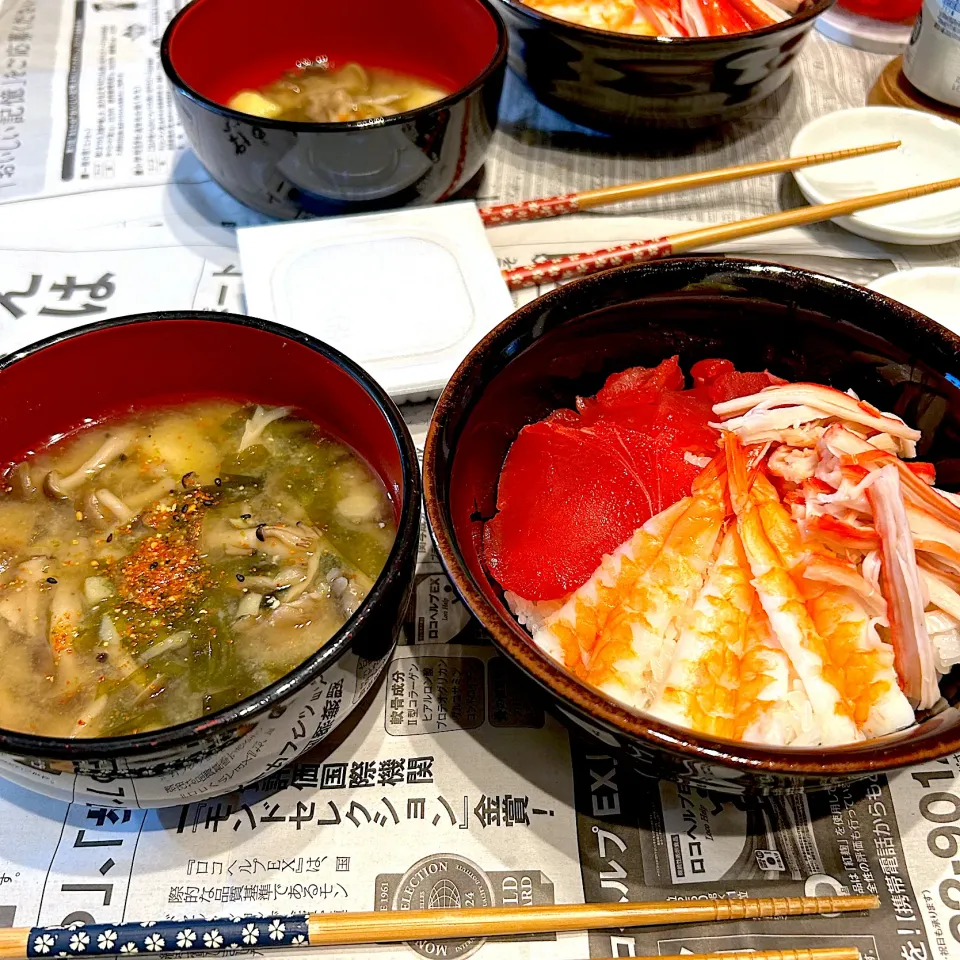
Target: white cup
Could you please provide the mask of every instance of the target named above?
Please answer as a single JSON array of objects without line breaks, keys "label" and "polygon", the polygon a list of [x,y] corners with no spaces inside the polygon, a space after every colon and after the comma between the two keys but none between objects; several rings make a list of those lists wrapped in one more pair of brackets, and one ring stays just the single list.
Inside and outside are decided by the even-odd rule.
[{"label": "white cup", "polygon": [[922,9],[916,21],[911,39],[904,56],[903,72],[909,82],[927,96],[942,103],[960,107],[960,0],[924,0]]}]

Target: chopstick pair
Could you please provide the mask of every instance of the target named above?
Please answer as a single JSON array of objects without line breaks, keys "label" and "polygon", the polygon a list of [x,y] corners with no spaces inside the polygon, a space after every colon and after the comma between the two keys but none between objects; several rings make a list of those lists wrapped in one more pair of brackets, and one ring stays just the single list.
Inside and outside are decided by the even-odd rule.
[{"label": "chopstick pair", "polygon": [[[189,953],[232,948],[247,950],[309,946],[318,947],[475,937],[499,937],[524,934],[632,927],[677,923],[695,923],[846,912],[877,909],[880,900],[872,896],[825,897],[781,897],[710,901],[614,903],[353,913],[153,922],[0,929],[0,958],[123,956],[131,954]],[[856,953],[828,954],[773,950],[772,960],[855,960]]]},{"label": "chopstick pair", "polygon": [[812,224],[879,206],[917,198],[960,187],[960,177],[947,180],[795,209],[778,213],[700,228],[677,234],[604,248],[588,253],[558,257],[544,263],[500,271],[508,287],[512,290],[584,276],[620,266],[659,259],[713,244],[752,236],[787,227]]},{"label": "chopstick pair", "polygon": [[901,140],[814,154],[735,166],[555,196],[480,208],[479,213],[484,225],[489,226],[547,218],[586,210],[601,206],[699,187],[736,181],[774,173],[785,172],[886,151],[900,147]]}]

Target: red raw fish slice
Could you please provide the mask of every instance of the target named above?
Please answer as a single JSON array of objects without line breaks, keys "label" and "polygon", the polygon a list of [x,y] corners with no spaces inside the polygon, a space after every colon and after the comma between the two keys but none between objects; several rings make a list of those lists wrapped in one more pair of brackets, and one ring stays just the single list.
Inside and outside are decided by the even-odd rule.
[{"label": "red raw fish slice", "polygon": [[654,368],[636,367],[610,375],[594,399],[599,405],[608,409],[625,404],[654,403],[666,392],[682,391],[684,386],[684,377],[679,365],[679,356],[673,356]]},{"label": "red raw fish slice", "polygon": [[682,391],[684,384],[683,374],[679,367],[678,357],[674,356],[664,361],[655,368],[634,367],[609,376],[600,391],[593,397],[578,397],[576,402],[579,413],[593,416],[600,415],[602,410],[615,408],[625,404],[632,406],[656,403],[665,391]]},{"label": "red raw fish slice", "polygon": [[498,513],[484,527],[484,556],[490,572],[504,588],[534,600],[556,598],[569,592],[588,578],[605,550],[612,549],[650,515],[648,496],[634,478],[627,464],[603,443],[578,432],[539,423],[523,428],[507,455],[498,488]]},{"label": "red raw fish slice", "polygon": [[708,385],[708,393],[713,403],[718,403],[753,394],[769,386],[787,383],[788,382],[767,372],[757,373],[743,373],[732,371],[720,375]]},{"label": "red raw fish slice", "polygon": [[522,429],[507,456],[498,486],[498,513],[484,527],[484,554],[488,567],[501,586],[531,600],[553,599],[568,593],[588,579],[604,554],[614,550],[651,516],[689,493],[690,485],[701,468],[684,460],[680,433],[667,427],[651,432],[604,420],[579,430],[540,422]]},{"label": "red raw fish slice", "polygon": [[726,359],[716,358],[700,360],[693,364],[690,370],[690,374],[694,381],[695,387],[700,387],[713,381],[722,374],[736,371],[733,363]]},{"label": "red raw fish slice", "polygon": [[697,386],[686,392],[677,356],[653,368],[636,367],[610,376],[595,398],[578,398],[577,411],[560,408],[543,420],[522,429],[507,455],[498,485],[498,514],[484,525],[483,552],[488,569],[502,587],[530,600],[556,599],[570,592],[590,578],[605,553],[613,551],[649,518],[689,494],[691,485],[702,469],[702,458],[716,454],[718,433],[710,426],[713,402],[752,393],[780,380],[767,373],[741,374],[726,360],[702,360],[691,369]]}]

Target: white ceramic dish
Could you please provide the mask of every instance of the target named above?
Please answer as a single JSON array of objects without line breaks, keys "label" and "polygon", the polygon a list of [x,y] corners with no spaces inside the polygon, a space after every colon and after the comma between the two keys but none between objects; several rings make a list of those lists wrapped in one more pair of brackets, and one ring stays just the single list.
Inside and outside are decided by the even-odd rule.
[{"label": "white ceramic dish", "polygon": [[954,332],[960,334],[960,268],[950,267],[927,267],[892,273],[880,277],[868,284],[870,288],[922,313]]},{"label": "white ceramic dish", "polygon": [[[877,106],[843,110],[825,115],[804,126],[792,141],[791,156],[797,156],[895,140],[903,141],[899,149],[799,170],[793,174],[803,194],[810,203],[824,203],[952,178],[960,174],[960,124],[916,110]],[[960,240],[960,189],[953,190],[869,210],[834,220],[841,226],[868,239],[899,244],[928,245]]]}]

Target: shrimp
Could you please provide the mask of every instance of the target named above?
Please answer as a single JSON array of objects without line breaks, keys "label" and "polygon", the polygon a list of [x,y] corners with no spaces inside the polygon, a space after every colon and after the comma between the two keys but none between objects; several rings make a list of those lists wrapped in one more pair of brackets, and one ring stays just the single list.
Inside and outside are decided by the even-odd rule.
[{"label": "shrimp", "polygon": [[655,24],[648,19],[633,0],[530,0],[529,5],[535,8],[558,18],[593,28],[618,32],[653,36],[660,32]]},{"label": "shrimp", "polygon": [[740,671],[742,679],[738,692],[733,735],[735,739],[775,745],[811,746],[821,743],[822,734],[815,718],[810,700],[786,653],[773,632],[758,595],[754,592],[754,601],[747,620]]},{"label": "shrimp", "polygon": [[886,626],[886,620],[871,615],[860,596],[852,590],[821,581],[805,580],[803,592],[815,627],[824,639],[843,678],[842,693],[853,709],[853,717],[859,729],[868,737],[877,737],[913,725],[915,717],[912,706],[900,688],[896,670],[894,648],[879,637],[878,625]]},{"label": "shrimp", "polygon": [[679,633],[680,621],[701,588],[706,570],[712,561],[726,515],[725,497],[726,479],[713,465],[704,471],[710,479],[698,483],[657,553],[643,573],[611,612],[598,636],[585,680],[617,700],[643,710],[656,699],[665,680]]},{"label": "shrimp", "polygon": [[751,575],[737,531],[731,525],[723,536],[716,560],[681,633],[663,691],[648,710],[653,716],[713,736],[780,745],[819,744],[820,735],[807,697],[787,657],[770,630],[769,624],[750,581]]},{"label": "shrimp", "polygon": [[674,657],[662,691],[648,709],[653,716],[704,733],[731,738],[739,686],[742,639],[753,598],[753,591],[749,582],[749,573],[736,530],[730,526],[724,535],[715,561],[678,638]]},{"label": "shrimp", "polygon": [[635,532],[633,537],[611,554],[604,556],[593,576],[567,599],[559,609],[546,616],[541,627],[533,632],[535,643],[577,675],[584,675],[597,640],[611,613],[657,556],[674,525],[689,506],[689,497],[654,516]]},{"label": "shrimp", "polygon": [[[749,491],[746,505],[741,507],[737,515],[737,526],[754,579],[753,583],[774,634],[783,646],[806,692],[824,744],[847,743],[865,739],[854,719],[853,706],[841,692],[845,687],[842,665],[835,662],[833,654],[806,607],[803,596],[785,563],[784,555],[794,567],[805,557],[796,528],[769,481],[760,474]],[[724,439],[731,477],[738,475],[734,465],[743,460],[745,452],[734,434],[726,433]],[[743,502],[738,490],[730,499]]]},{"label": "shrimp", "polygon": [[[889,625],[886,619],[888,604],[852,563],[832,555],[828,550],[803,543],[796,526],[791,523],[768,480],[760,476],[756,484],[763,525],[777,553],[796,583],[816,631],[823,640],[828,658],[823,665],[830,671],[832,683],[847,704],[858,727],[867,736],[878,736],[910,725],[913,721],[913,710],[900,688],[895,663],[894,648],[881,640],[877,627]],[[855,487],[847,495],[855,502],[868,496]]]}]

